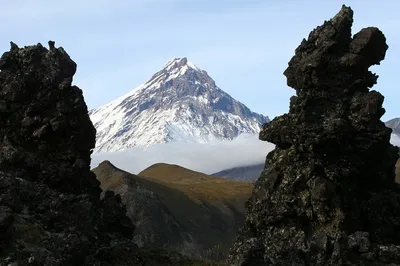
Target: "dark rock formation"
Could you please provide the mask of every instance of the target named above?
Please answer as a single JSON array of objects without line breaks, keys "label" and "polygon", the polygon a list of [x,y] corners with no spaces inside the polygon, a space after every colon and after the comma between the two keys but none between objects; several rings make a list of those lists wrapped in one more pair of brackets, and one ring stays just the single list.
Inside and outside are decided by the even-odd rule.
[{"label": "dark rock formation", "polygon": [[49,42],[50,51],[40,44],[21,48],[12,42],[10,52],[4,53],[0,60],[0,237],[0,265],[141,265],[132,242],[133,227],[119,198],[111,192],[106,193],[104,199],[100,200],[101,190],[94,174],[89,169],[91,151],[95,144],[95,130],[89,118],[87,108],[80,89],[75,86],[71,86],[72,78],[76,70],[76,65],[61,47],[56,49],[53,42]]},{"label": "dark rock formation", "polygon": [[247,204],[248,213],[244,227],[240,231],[235,244],[231,249],[230,262],[234,265],[400,265],[400,193],[395,181],[395,164],[399,156],[398,151],[389,141],[391,132],[380,119],[385,111],[382,107],[384,97],[379,92],[369,90],[377,81],[378,76],[367,69],[384,59],[387,48],[385,37],[379,29],[372,27],[365,28],[351,37],[353,10],[344,6],[334,18],[313,30],[307,40],[302,41],[284,74],[287,78],[287,83],[296,90],[297,95],[291,98],[289,113],[283,115],[264,125],[260,133],[260,139],[277,144],[276,149],[267,155],[269,166],[261,175]]},{"label": "dark rock formation", "polygon": [[76,65],[65,52],[62,48],[55,49],[53,42],[49,42],[51,49],[48,50],[40,44],[19,49],[17,45],[12,43],[10,51],[3,54],[0,63],[1,72],[0,77],[1,90],[0,99],[0,140],[0,168],[12,173],[33,181],[41,182],[60,191],[77,194],[93,189],[95,194],[101,191],[98,187],[99,183],[94,177],[89,168],[91,151],[95,144],[95,130],[87,114],[87,108],[80,89],[75,86],[71,86],[72,78],[76,70]]}]

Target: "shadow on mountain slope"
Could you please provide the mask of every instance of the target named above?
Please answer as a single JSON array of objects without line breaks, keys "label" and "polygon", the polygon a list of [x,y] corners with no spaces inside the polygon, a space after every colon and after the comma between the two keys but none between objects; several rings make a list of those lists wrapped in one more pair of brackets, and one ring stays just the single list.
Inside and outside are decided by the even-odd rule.
[{"label": "shadow on mountain slope", "polygon": [[238,228],[244,223],[244,204],[251,192],[252,184],[247,182],[238,182],[210,176],[175,165],[161,164],[156,164],[143,171],[137,176],[117,168],[108,161],[104,161],[98,167],[93,170],[101,184],[103,191],[102,196],[108,189],[122,196],[122,201],[127,207],[128,216],[135,226],[134,242],[141,247],[161,248],[178,251],[187,255],[200,257],[205,259],[222,260],[226,257],[229,246],[232,242]]}]

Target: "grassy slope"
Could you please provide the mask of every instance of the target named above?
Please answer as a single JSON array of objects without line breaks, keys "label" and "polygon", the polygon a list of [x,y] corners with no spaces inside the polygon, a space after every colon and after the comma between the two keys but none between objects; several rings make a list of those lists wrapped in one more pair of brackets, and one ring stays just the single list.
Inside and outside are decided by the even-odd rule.
[{"label": "grassy slope", "polygon": [[214,177],[178,166],[165,164],[156,164],[143,171],[138,175],[134,175],[119,169],[115,167],[111,169],[104,167],[99,166],[93,170],[101,182],[102,189],[115,189],[122,185],[123,177],[127,177],[132,178],[143,186],[157,194],[161,201],[180,223],[198,239],[208,247],[212,247],[221,243],[227,247],[233,239],[236,234],[237,227],[242,224],[244,217],[244,203],[250,196],[253,185],[252,183],[227,180],[222,178]]},{"label": "grassy slope", "polygon": [[157,182],[160,182],[170,187],[176,188],[196,200],[204,200],[212,202],[218,201],[235,202],[239,199],[239,203],[236,207],[242,211],[244,211],[243,205],[242,203],[244,198],[248,198],[251,193],[253,184],[249,182],[239,181],[234,181],[223,178],[205,175],[206,174],[190,170],[180,166],[161,163],[150,166],[138,174],[140,177]]},{"label": "grassy slope", "polygon": [[[163,202],[185,226],[203,236],[203,241],[210,241],[217,245],[220,241],[224,243],[230,242],[236,233],[236,228],[241,224],[244,217],[244,203],[250,196],[253,184],[248,182],[239,182],[211,176],[175,165],[160,163],[151,166],[138,174],[143,179],[161,184],[169,188],[182,192],[190,200],[183,201],[176,198],[172,198],[167,194],[153,189],[160,197]],[[194,203],[196,207],[191,206]]]},{"label": "grassy slope", "polygon": [[[123,178],[131,178],[147,189],[152,191],[157,194],[161,201],[174,216],[179,219],[184,214],[188,217],[195,219],[199,216],[201,217],[202,213],[197,204],[181,191],[167,186],[161,183],[142,178],[138,176],[109,165],[105,166],[104,162],[92,170],[96,175],[99,181],[101,181],[101,188],[104,190],[112,190],[118,193],[120,188],[123,187]],[[200,227],[198,234],[201,234],[204,229]],[[176,215],[182,213],[182,215]]]},{"label": "grassy slope", "polygon": [[[253,184],[249,182],[235,181],[217,177],[209,176],[205,174],[187,169],[181,166],[161,163],[151,166],[139,173],[139,176],[147,180],[151,180],[158,183],[161,183],[171,188],[181,191],[195,202],[204,205],[205,208],[208,208],[214,212],[219,212],[231,217],[244,214],[244,203],[249,197],[252,190]],[[178,210],[185,213],[180,214],[180,216],[187,216],[187,210]]]}]

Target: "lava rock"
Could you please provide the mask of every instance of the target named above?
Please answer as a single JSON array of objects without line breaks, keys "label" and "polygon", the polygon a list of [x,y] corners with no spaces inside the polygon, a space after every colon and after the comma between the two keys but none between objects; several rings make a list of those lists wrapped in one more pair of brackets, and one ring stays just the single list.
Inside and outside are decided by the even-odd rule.
[{"label": "lava rock", "polygon": [[400,237],[400,191],[395,182],[395,163],[399,157],[397,149],[389,143],[391,132],[380,119],[385,112],[382,106],[384,98],[379,92],[369,90],[377,81],[378,76],[367,70],[373,65],[379,64],[384,58],[388,48],[384,34],[376,27],[367,27],[351,37],[351,28],[353,21],[353,11],[344,5],[336,16],[311,32],[307,40],[303,40],[284,73],[288,85],[296,90],[296,95],[291,98],[289,112],[264,125],[260,133],[260,140],[276,143],[276,148],[266,156],[268,164],[256,183],[251,197],[246,204],[247,210],[246,221],[231,249],[230,260],[231,265],[399,265]]},{"label": "lava rock", "polygon": [[0,265],[144,265],[132,240],[134,226],[126,215],[126,210],[121,201],[113,192],[107,192],[104,198],[100,199],[101,189],[94,173],[90,171],[90,156],[95,144],[95,130],[88,115],[87,107],[83,99],[82,92],[78,87],[71,85],[72,78],[76,70],[76,65],[62,47],[56,48],[54,42],[49,41],[50,51],[40,44],[21,48],[12,42],[10,51],[3,54],[0,60],[0,227]]},{"label": "lava rock", "polygon": [[[70,85],[76,70],[76,64],[62,48],[55,49],[54,42],[49,41],[50,47],[54,48],[49,50],[41,45],[29,46],[20,49],[12,42],[10,51],[3,54],[0,60],[0,104],[4,106],[0,111],[0,168],[28,178],[33,181],[43,182],[59,191],[78,194],[99,186],[99,183],[89,168],[91,152],[95,145],[95,130],[88,115],[87,107],[83,99],[82,91],[78,87]],[[98,187],[93,193],[97,194],[100,191]]]}]

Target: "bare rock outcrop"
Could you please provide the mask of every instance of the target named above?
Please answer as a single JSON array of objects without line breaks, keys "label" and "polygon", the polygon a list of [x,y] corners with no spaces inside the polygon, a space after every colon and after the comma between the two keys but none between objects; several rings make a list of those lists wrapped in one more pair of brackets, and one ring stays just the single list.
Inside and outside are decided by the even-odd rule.
[{"label": "bare rock outcrop", "polygon": [[133,226],[119,197],[108,191],[100,201],[101,190],[94,174],[90,169],[90,156],[95,144],[95,130],[89,118],[87,108],[80,89],[71,85],[72,78],[76,70],[76,65],[62,48],[57,48],[50,40],[48,49],[39,44],[22,48],[13,43],[9,52],[4,53],[0,60],[0,227],[0,265],[142,265],[136,251],[137,247],[132,242]]},{"label": "bare rock outcrop", "polygon": [[291,98],[289,112],[264,125],[260,133],[260,139],[276,144],[276,149],[267,155],[268,166],[257,181],[251,197],[247,203],[247,219],[231,249],[230,262],[234,265],[400,265],[400,193],[395,181],[395,164],[399,156],[398,149],[389,143],[391,131],[380,119],[385,112],[382,106],[384,98],[379,92],[370,89],[377,81],[378,76],[367,70],[373,65],[378,65],[384,58],[388,47],[384,34],[376,27],[365,28],[352,36],[353,11],[344,5],[337,15],[312,31],[307,39],[302,41],[284,74],[287,78],[287,84],[296,90],[296,95]]}]

